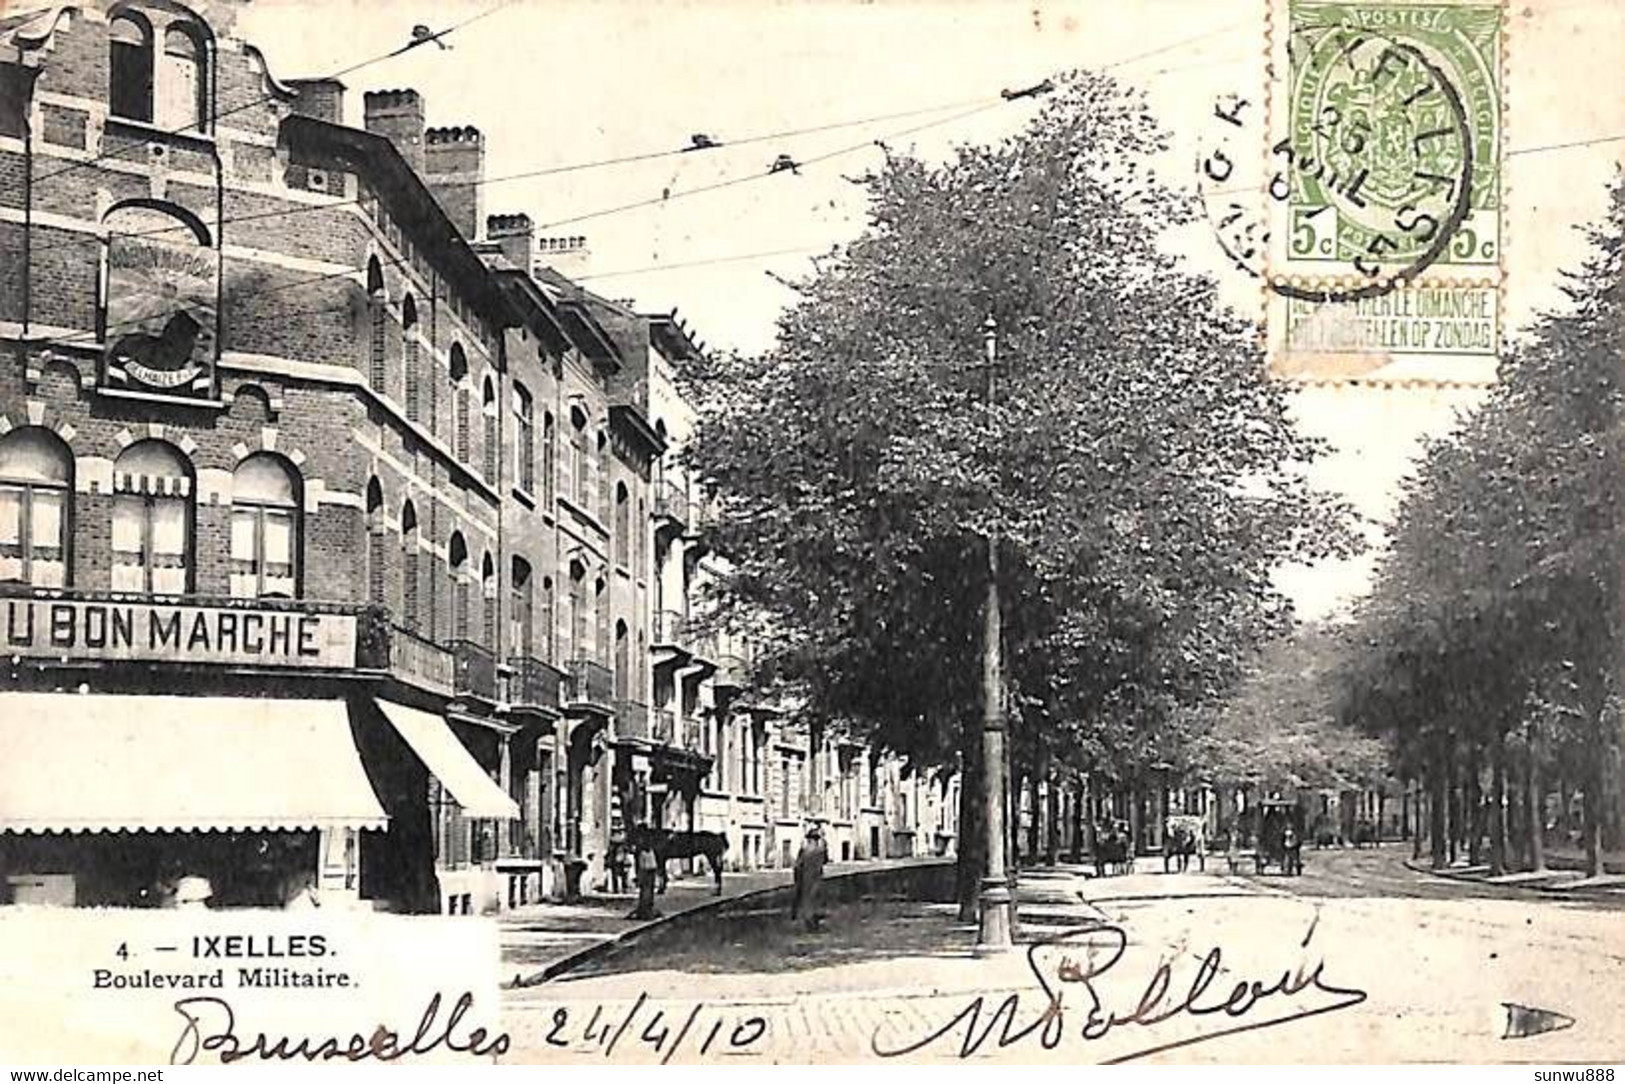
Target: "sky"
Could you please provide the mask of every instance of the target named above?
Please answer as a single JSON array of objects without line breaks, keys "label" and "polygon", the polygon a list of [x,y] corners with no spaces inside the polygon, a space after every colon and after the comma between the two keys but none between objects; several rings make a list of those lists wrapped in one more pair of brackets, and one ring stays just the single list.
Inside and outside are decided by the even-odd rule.
[{"label": "sky", "polygon": [[[487,139],[487,178],[545,170],[550,174],[486,185],[485,213],[527,212],[543,232],[588,238],[586,265],[567,269],[598,292],[650,312],[678,309],[708,346],[758,350],[771,344],[777,315],[796,297],[788,284],[813,273],[813,257],[857,235],[865,225],[864,193],[850,180],[884,160],[874,141],[931,158],[1015,132],[1034,114],[1030,101],[1005,102],[999,94],[1076,67],[1102,68],[1145,93],[1175,143],[1158,174],[1192,186],[1218,95],[1262,96],[1265,76],[1263,0],[1163,0],[1018,3],[1007,0],[694,0],[654,3],[571,0],[461,3],[256,0],[241,9],[236,34],[260,46],[279,79],[330,74],[405,45],[415,23],[439,30],[472,19],[445,37],[446,50],[428,44],[347,75],[349,122],[360,124],[362,91],[412,86],[425,97],[430,126],[474,124]],[[1616,58],[1625,54],[1625,3],[1612,0],[1514,0],[1507,13],[1505,322],[1511,328],[1562,302],[1558,274],[1586,251],[1576,226],[1599,217],[1625,142],[1588,142],[1625,134],[1625,87]],[[1419,389],[1408,394],[1322,389],[1297,396],[1299,423],[1336,449],[1314,475],[1378,519],[1392,510],[1395,487],[1426,435],[1441,435],[1476,394]],[[1371,564],[1366,560],[1288,574],[1292,592],[1306,614],[1330,613],[1359,591]],[[1258,296],[1253,281],[1229,268],[1211,235],[1194,226],[1167,239],[1171,250],[1220,278],[1225,296],[1240,305]],[[699,132],[730,146],[592,169],[585,164],[680,150]],[[767,173],[781,153],[805,164],[797,172]]]}]

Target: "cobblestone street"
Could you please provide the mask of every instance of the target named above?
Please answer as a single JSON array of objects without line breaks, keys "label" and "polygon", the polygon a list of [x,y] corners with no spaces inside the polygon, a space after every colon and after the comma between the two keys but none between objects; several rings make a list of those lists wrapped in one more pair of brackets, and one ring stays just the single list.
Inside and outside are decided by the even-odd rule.
[{"label": "cobblestone street", "polygon": [[[1320,879],[1259,878],[1143,872],[1097,881],[1075,868],[1025,872],[1022,881],[1021,939],[1028,944],[1070,940],[980,960],[971,953],[975,929],[958,923],[953,906],[876,898],[833,907],[823,933],[801,933],[782,912],[761,908],[719,919],[702,913],[673,923],[556,982],[511,993],[504,1022],[516,1042],[510,1060],[602,1059],[613,1044],[616,1058],[688,1061],[719,1057],[793,1061],[814,1040],[819,1050],[848,1061],[903,1050],[942,1031],[913,1058],[954,1059],[968,1049],[976,1059],[1102,1061],[1147,1055],[1172,1060],[1427,1061],[1441,1051],[1484,1061],[1608,1058],[1620,1049],[1625,965],[1617,945],[1618,901],[1576,902],[1512,893],[1486,899],[1480,886],[1458,886],[1405,870],[1399,848],[1328,853],[1315,860]],[[1130,1018],[1163,964],[1167,993],[1145,1004],[1219,1006],[1237,983],[1256,982],[1267,991],[1287,973],[1306,976],[1301,992],[1260,996],[1250,1011],[1204,1017],[1178,1012],[1153,1025],[1121,1022],[1099,1039],[1082,1039],[1092,989],[1106,1011]],[[1568,1030],[1507,1040],[1505,1003],[1547,1009],[1576,1019]],[[1062,993],[1047,1054],[1042,1025],[1048,997],[1041,982]],[[1206,994],[1189,996],[1205,957],[1220,952]],[[1088,985],[1057,981],[1070,967],[1094,968]],[[954,1019],[984,996],[979,1022]],[[1016,995],[1008,1031],[994,1012]],[[1377,892],[1347,891],[1353,878],[1381,885]],[[1371,951],[1373,931],[1384,931],[1382,952]]]}]

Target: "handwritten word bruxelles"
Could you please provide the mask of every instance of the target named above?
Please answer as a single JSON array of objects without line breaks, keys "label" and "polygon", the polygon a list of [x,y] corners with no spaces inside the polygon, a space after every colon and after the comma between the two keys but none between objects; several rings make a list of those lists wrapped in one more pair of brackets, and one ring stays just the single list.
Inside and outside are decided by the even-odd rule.
[{"label": "handwritten word bruxelles", "polygon": [[353,664],[355,632],[353,616],[243,609],[22,599],[4,601],[4,648],[10,653],[141,660],[240,663],[272,662],[283,665],[340,666]]}]

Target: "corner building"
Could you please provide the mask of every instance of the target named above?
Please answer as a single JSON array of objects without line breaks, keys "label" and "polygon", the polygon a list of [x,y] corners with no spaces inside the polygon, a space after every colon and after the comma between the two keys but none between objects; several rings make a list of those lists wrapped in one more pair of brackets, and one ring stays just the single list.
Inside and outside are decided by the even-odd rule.
[{"label": "corner building", "polygon": [[411,911],[488,911],[541,893],[536,743],[557,690],[513,710],[503,606],[514,585],[502,542],[509,390],[503,343],[512,319],[500,285],[474,250],[458,169],[479,153],[478,132],[423,130],[423,105],[411,91],[368,96],[367,131],[342,126],[344,88],[334,81],[279,82],[255,49],[181,5],[158,1],[25,12],[0,20],[0,618],[8,668],[0,694],[0,890],[11,903],[160,905],[181,875],[209,878],[217,905],[275,906],[312,881],[325,901]]}]

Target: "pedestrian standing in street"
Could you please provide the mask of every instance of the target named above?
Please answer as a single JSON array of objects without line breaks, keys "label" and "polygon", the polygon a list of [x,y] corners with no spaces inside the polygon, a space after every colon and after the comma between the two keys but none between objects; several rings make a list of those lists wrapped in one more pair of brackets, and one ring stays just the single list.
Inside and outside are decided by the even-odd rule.
[{"label": "pedestrian standing in street", "polygon": [[658,861],[654,845],[654,833],[642,825],[635,825],[628,831],[628,842],[634,853],[638,894],[637,907],[628,915],[629,919],[648,920],[661,916],[654,905],[654,900]]},{"label": "pedestrian standing in street", "polygon": [[815,824],[809,828],[794,864],[794,893],[791,914],[792,921],[800,918],[809,932],[819,928],[823,916],[817,911],[824,868],[827,858],[827,851],[819,826]]}]

